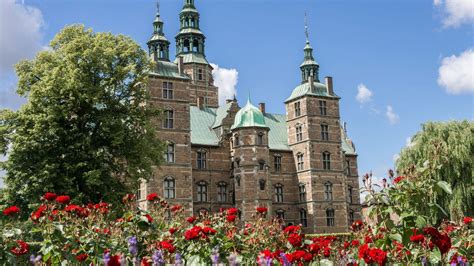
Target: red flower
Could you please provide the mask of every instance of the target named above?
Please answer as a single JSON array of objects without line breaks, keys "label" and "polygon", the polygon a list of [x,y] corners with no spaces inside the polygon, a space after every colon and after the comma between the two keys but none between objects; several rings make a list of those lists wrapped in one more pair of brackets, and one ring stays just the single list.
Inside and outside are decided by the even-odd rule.
[{"label": "red flower", "polygon": [[49,201],[52,201],[56,199],[57,195],[57,194],[49,192],[46,192],[43,197],[45,199]]},{"label": "red flower", "polygon": [[20,211],[20,209],[16,206],[10,206],[3,210],[3,214],[6,216],[11,216],[19,213]]},{"label": "red flower", "polygon": [[157,193],[152,193],[146,196],[148,197],[146,199],[149,201],[154,201],[158,199],[159,199],[159,197]]},{"label": "red flower", "polygon": [[291,226],[287,226],[284,230],[284,232],[288,234],[292,233],[296,233],[300,230],[301,226],[289,225]]},{"label": "red flower", "polygon": [[330,255],[330,249],[327,247],[326,247],[323,252],[323,253],[325,257],[329,257]]},{"label": "red flower", "polygon": [[150,266],[152,265],[149,260],[149,258],[144,257],[141,261],[141,262],[140,266]]},{"label": "red flower", "polygon": [[197,218],[195,216],[191,216],[186,219],[187,221],[187,222],[191,223],[191,224],[195,222]]},{"label": "red flower", "polygon": [[84,253],[81,254],[77,255],[76,256],[76,260],[80,261],[81,262],[85,261],[88,257],[88,255]]},{"label": "red flower", "polygon": [[227,218],[227,222],[234,222],[236,220],[237,216],[235,215],[227,215],[226,220]]},{"label": "red flower", "polygon": [[153,218],[148,214],[145,214],[145,216],[150,224],[151,223],[153,222]]},{"label": "red flower", "polygon": [[215,234],[217,231],[215,229],[208,227],[204,227],[203,229],[202,227],[202,232],[205,234]]},{"label": "red flower", "polygon": [[257,207],[256,210],[257,212],[263,214],[267,212],[269,210],[265,207]]},{"label": "red flower", "polygon": [[405,177],[403,176],[399,176],[395,178],[393,182],[395,184],[396,184],[405,179]]},{"label": "red flower", "polygon": [[171,207],[171,211],[174,212],[180,211],[179,210],[183,207],[180,205],[175,205]]},{"label": "red flower", "polygon": [[366,237],[365,235],[364,242],[365,243],[373,243],[373,241],[371,237],[372,236],[367,235]]},{"label": "red flower", "polygon": [[349,247],[350,247],[350,243],[346,241],[343,243],[343,248],[346,249]]},{"label": "red flower", "polygon": [[410,241],[414,242],[415,243],[423,243],[425,239],[424,236],[425,235],[419,234],[415,234],[410,237]]},{"label": "red flower", "polygon": [[351,243],[352,246],[355,247],[360,245],[360,241],[358,240],[352,240]]},{"label": "red flower", "polygon": [[229,215],[237,215],[238,213],[238,209],[236,208],[230,208],[226,210],[228,216]]},{"label": "red flower", "polygon": [[369,250],[369,255],[373,261],[377,263],[381,266],[385,265],[387,260],[387,254],[383,250],[376,248]]},{"label": "red flower", "polygon": [[175,248],[173,244],[171,242],[167,241],[161,241],[159,244],[161,248],[165,249],[166,250],[170,253],[174,253],[175,252]]},{"label": "red flower", "polygon": [[34,221],[38,221],[37,220],[42,217],[47,208],[47,206],[46,205],[42,205],[31,215],[31,219]]},{"label": "red flower", "polygon": [[306,253],[305,251],[301,250],[296,250],[296,251],[292,253],[293,260],[298,261],[302,259]]},{"label": "red flower", "polygon": [[297,247],[301,246],[302,242],[302,237],[298,234],[292,233],[294,234],[290,234],[288,238],[288,242],[290,242],[290,243],[293,247]]},{"label": "red flower", "polygon": [[372,260],[370,256],[369,257],[370,247],[369,249],[368,244],[363,244],[365,245],[360,246],[358,251],[359,259],[364,259],[364,261],[368,264],[372,263]]},{"label": "red flower", "polygon": [[56,202],[63,204],[68,204],[70,201],[70,197],[65,195],[61,195],[63,196],[57,196],[55,200],[56,200]]},{"label": "red flower", "polygon": [[190,240],[195,239],[199,237],[201,231],[201,227],[197,226],[196,226],[192,228],[186,231],[185,231],[184,235],[186,239],[186,240]]},{"label": "red flower", "polygon": [[108,261],[107,266],[121,266],[121,256],[119,255],[114,255],[116,256],[111,256],[109,262]]},{"label": "red flower", "polygon": [[363,227],[363,222],[361,220],[357,220],[353,222],[351,226],[352,230],[354,231],[358,231],[362,229]]},{"label": "red flower", "polygon": [[171,235],[175,233],[175,232],[178,230],[174,228],[170,228],[169,231]]},{"label": "red flower", "polygon": [[77,205],[71,204],[69,205],[68,205],[63,209],[67,212],[80,212],[83,208]]},{"label": "red flower", "polygon": [[310,253],[306,253],[303,257],[304,261],[307,262],[311,262],[313,258],[313,255]]},{"label": "red flower", "polygon": [[22,240],[16,240],[17,246],[11,248],[10,251],[12,253],[17,256],[21,256],[28,253],[29,249],[29,245],[25,242]]},{"label": "red flower", "polygon": [[464,217],[463,219],[463,223],[466,224],[470,224],[473,220],[473,218],[471,217]]}]

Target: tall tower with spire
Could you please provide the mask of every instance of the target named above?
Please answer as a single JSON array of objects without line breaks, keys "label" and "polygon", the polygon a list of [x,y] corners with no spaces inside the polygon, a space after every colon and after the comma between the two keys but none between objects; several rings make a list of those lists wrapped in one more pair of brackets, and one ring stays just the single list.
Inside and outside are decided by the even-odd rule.
[{"label": "tall tower with spire", "polygon": [[165,36],[163,30],[163,26],[164,24],[160,17],[159,8],[159,2],[157,2],[157,10],[155,18],[153,22],[153,33],[151,39],[147,43],[149,51],[150,56],[154,62],[161,60],[162,61],[169,61],[169,47],[170,43]]}]

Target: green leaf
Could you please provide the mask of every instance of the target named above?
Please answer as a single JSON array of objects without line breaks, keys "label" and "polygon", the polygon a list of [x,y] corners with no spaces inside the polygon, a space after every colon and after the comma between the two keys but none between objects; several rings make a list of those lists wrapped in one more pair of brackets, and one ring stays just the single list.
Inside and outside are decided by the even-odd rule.
[{"label": "green leaf", "polygon": [[430,262],[434,264],[436,264],[440,262],[441,260],[441,253],[438,247],[434,247],[434,248],[430,254]]},{"label": "green leaf", "polygon": [[452,193],[451,185],[449,184],[445,181],[438,181],[436,185],[447,193],[449,194],[453,194]]},{"label": "green leaf", "polygon": [[415,220],[415,221],[417,228],[423,228],[425,227],[427,223],[426,219],[422,216],[417,216]]},{"label": "green leaf", "polygon": [[401,234],[397,233],[395,234],[391,234],[389,235],[390,239],[395,240],[400,243],[402,243],[403,242]]},{"label": "green leaf", "polygon": [[320,261],[320,265],[323,266],[333,266],[334,264],[333,262],[327,259],[323,259]]}]

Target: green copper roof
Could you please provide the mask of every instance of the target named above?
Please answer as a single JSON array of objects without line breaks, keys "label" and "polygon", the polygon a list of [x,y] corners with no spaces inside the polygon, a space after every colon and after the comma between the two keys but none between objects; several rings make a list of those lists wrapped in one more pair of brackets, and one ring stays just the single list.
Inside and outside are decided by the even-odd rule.
[{"label": "green copper roof", "polygon": [[153,34],[149,41],[149,42],[154,41],[160,41],[169,42],[167,38],[163,35],[155,34]]},{"label": "green copper roof", "polygon": [[300,67],[308,65],[320,65],[313,59],[305,59],[300,66]]},{"label": "green copper roof", "polygon": [[194,7],[184,7],[180,12],[180,14],[183,13],[187,12],[191,12],[198,13],[197,9]]},{"label": "green copper roof", "polygon": [[[191,106],[190,110],[191,122],[191,143],[197,145],[206,145],[215,146],[219,145],[218,137],[213,129],[214,128],[221,125],[222,121],[231,105],[226,103],[226,105],[218,108],[206,108],[200,109],[195,106]],[[269,148],[275,150],[290,150],[287,140],[286,115],[276,114],[270,114],[266,113],[264,116],[264,122],[270,130],[269,133]]]},{"label": "green copper roof", "polygon": [[304,95],[316,96],[337,97],[337,95],[330,95],[327,93],[327,89],[326,85],[318,82],[314,82],[313,84],[314,86],[314,90],[311,90],[311,88],[309,82],[304,82],[306,83],[301,84],[294,89],[289,98],[287,98],[285,102],[292,100],[299,97],[306,96]]},{"label": "green copper roof", "polygon": [[183,28],[183,30],[182,28],[178,34],[198,34],[203,35],[203,34],[199,29],[193,28]]},{"label": "green copper roof", "polygon": [[263,113],[256,107],[252,104],[251,105],[250,99],[249,99],[244,107],[238,111],[235,117],[234,123],[231,128],[232,129],[247,127],[267,127],[265,123],[265,119]]},{"label": "green copper roof", "polygon": [[[183,62],[186,63],[194,63],[205,64],[209,64],[209,63],[205,57],[201,54],[197,53],[186,53],[184,54],[178,55],[183,57]],[[178,58],[176,58],[174,62],[177,63],[178,63]]]},{"label": "green copper roof", "polygon": [[348,137],[344,129],[341,126],[341,130],[342,148],[343,152],[348,155],[357,155],[354,144],[353,143]]},{"label": "green copper roof", "polygon": [[163,77],[172,78],[185,79],[189,79],[189,77],[184,75],[180,75],[178,70],[178,66],[174,63],[160,60],[156,62],[155,61],[156,65],[154,69],[155,70],[150,73],[152,75],[157,75]]}]

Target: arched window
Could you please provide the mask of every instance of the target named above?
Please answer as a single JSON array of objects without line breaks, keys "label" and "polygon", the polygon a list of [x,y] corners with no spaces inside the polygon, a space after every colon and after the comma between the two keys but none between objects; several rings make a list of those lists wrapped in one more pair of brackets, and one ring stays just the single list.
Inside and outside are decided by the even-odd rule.
[{"label": "arched window", "polygon": [[259,170],[265,170],[265,161],[263,160],[259,160]]},{"label": "arched window", "polygon": [[168,143],[167,146],[165,156],[165,161],[168,163],[174,163],[175,161],[175,144],[173,143]]},{"label": "arched window", "polygon": [[329,140],[329,138],[328,125],[326,124],[322,124],[321,127],[321,139],[324,140]]},{"label": "arched window", "polygon": [[307,227],[307,211],[304,209],[300,209],[299,213],[300,215],[300,222],[303,227]]},{"label": "arched window", "polygon": [[297,170],[300,171],[304,169],[304,155],[302,153],[298,153],[297,156]]},{"label": "arched window", "polygon": [[335,213],[334,209],[327,209],[326,212],[327,222],[327,226],[335,226]]},{"label": "arched window", "polygon": [[301,126],[301,124],[297,124],[296,127],[296,141],[299,142],[303,140],[302,124]]},{"label": "arched window", "polygon": [[326,151],[324,152],[323,153],[322,157],[323,165],[323,169],[328,170],[332,169],[331,168],[330,161],[330,153]]},{"label": "arched window", "polygon": [[172,110],[166,110],[164,111],[163,128],[165,128],[172,129],[174,126],[174,111]]},{"label": "arched window", "polygon": [[227,183],[226,183],[222,181],[218,183],[218,189],[217,200],[220,202],[227,202]]},{"label": "arched window", "polygon": [[206,169],[206,166],[207,154],[205,150],[201,150],[197,151],[197,168],[200,169]]},{"label": "arched window", "polygon": [[175,198],[175,182],[174,178],[170,177],[166,177],[163,184],[164,186],[164,197],[167,199],[171,199]]},{"label": "arched window", "polygon": [[306,200],[306,188],[304,183],[300,183],[298,187],[299,191],[299,201],[302,202],[306,202],[307,198]]},{"label": "arched window", "polygon": [[257,134],[257,138],[256,143],[258,145],[263,145],[264,143],[264,133],[260,132]]},{"label": "arched window", "polygon": [[194,40],[192,44],[192,51],[194,52],[198,52],[199,43],[198,40]]},{"label": "arched window", "polygon": [[204,181],[199,181],[197,185],[197,201],[200,202],[207,202],[207,183]]},{"label": "arched window", "polygon": [[330,201],[333,199],[332,194],[332,183],[330,182],[326,182],[324,185],[324,196],[325,200]]},{"label": "arched window", "polygon": [[281,155],[277,154],[275,154],[274,157],[274,166],[275,172],[281,172]]},{"label": "arched window", "polygon": [[276,212],[276,217],[279,219],[284,220],[285,216],[285,211],[282,209],[278,209]]},{"label": "arched window", "polygon": [[283,201],[283,185],[281,183],[277,183],[274,188],[275,190],[275,201],[278,203],[282,203]]},{"label": "arched window", "polygon": [[184,40],[183,48],[183,52],[189,52],[190,50],[190,41],[187,39]]}]

